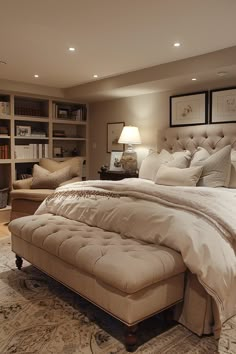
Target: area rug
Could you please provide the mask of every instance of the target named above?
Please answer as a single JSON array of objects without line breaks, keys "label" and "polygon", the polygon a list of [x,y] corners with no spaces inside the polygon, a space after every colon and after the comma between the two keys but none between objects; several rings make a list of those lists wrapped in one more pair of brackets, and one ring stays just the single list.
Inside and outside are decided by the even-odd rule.
[{"label": "area rug", "polygon": [[[123,341],[123,327],[121,323],[105,313],[24,261],[22,272],[16,269],[14,255],[10,249],[10,237],[0,240],[0,354],[7,354],[119,354],[126,353]],[[229,321],[225,329],[225,335],[218,344],[211,335],[200,338],[189,331],[181,325],[171,323],[168,329],[162,322],[161,317],[156,316],[150,320],[146,321],[140,331],[139,346],[135,353],[150,354],[208,354],[223,353],[236,354],[236,344],[232,342],[232,338],[236,338],[236,320]]]}]

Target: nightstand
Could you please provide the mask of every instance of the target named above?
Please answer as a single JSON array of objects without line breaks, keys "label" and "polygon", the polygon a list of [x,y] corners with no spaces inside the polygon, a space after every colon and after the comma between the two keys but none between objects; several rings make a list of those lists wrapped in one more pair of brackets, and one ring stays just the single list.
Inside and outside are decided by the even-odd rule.
[{"label": "nightstand", "polygon": [[108,171],[98,171],[98,172],[100,176],[100,180],[121,180],[125,178],[133,178],[138,177],[138,173],[128,173],[124,171],[112,171],[106,170]]}]

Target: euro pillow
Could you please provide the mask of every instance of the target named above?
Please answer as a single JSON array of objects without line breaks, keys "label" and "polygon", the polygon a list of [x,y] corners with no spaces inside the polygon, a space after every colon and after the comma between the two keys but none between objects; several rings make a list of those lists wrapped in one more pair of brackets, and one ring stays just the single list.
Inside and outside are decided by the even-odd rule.
[{"label": "euro pillow", "polygon": [[155,178],[155,182],[156,184],[172,186],[196,186],[197,183],[201,175],[203,167],[198,166],[200,167],[181,168],[171,167],[164,165],[162,165],[159,169]]},{"label": "euro pillow", "polygon": [[52,173],[43,168],[36,164],[33,169],[33,177],[31,187],[31,189],[54,189],[58,187],[61,183],[69,180],[73,177],[73,173],[71,170],[70,166],[68,166]]},{"label": "euro pillow", "polygon": [[156,175],[158,170],[162,164],[167,164],[173,167],[185,168],[189,166],[190,161],[191,157],[191,152],[187,151],[176,152],[172,154],[167,151],[168,150],[163,149],[160,153],[154,152],[152,152],[142,161],[139,172],[139,178],[141,178],[150,180],[154,181]]},{"label": "euro pillow", "polygon": [[198,147],[196,151],[194,153],[192,157],[191,164],[192,165],[193,165],[198,162],[200,161],[204,161],[205,160],[209,157],[211,156],[209,152],[204,148],[202,147]]},{"label": "euro pillow", "polygon": [[231,188],[236,188],[236,151],[234,150],[232,150],[231,153],[231,169],[229,185],[228,187]]},{"label": "euro pillow", "polygon": [[199,180],[198,184],[199,186],[214,187],[221,187],[223,186],[228,187],[230,174],[231,162],[230,158],[231,152],[231,146],[229,145],[211,155],[203,148],[199,148],[194,155],[190,165],[190,167],[202,166],[203,168],[202,174]]}]

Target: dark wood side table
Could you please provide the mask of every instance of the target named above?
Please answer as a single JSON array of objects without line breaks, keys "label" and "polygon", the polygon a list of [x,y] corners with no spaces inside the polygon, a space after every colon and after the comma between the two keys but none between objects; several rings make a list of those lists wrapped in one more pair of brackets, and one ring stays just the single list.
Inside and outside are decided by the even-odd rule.
[{"label": "dark wood side table", "polygon": [[133,178],[138,177],[138,173],[128,173],[124,171],[112,171],[106,170],[108,171],[98,171],[98,172],[100,176],[100,180],[121,180],[125,178]]}]

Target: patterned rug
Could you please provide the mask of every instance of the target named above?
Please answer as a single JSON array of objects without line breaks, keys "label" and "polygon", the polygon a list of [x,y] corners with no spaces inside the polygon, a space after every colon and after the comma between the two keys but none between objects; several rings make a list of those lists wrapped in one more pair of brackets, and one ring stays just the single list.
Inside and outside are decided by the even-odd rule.
[{"label": "patterned rug", "polygon": [[[114,354],[121,354],[126,353],[123,342],[123,327],[121,323],[105,313],[24,261],[23,272],[15,268],[15,258],[10,249],[10,240],[8,236],[0,241],[0,354]],[[223,335],[218,344],[211,335],[200,338],[189,331],[181,325],[170,323],[168,330],[161,317],[157,316],[144,322],[140,330],[139,346],[136,353],[149,354],[212,354],[221,353],[236,354],[236,319],[231,319],[225,326]]]}]

